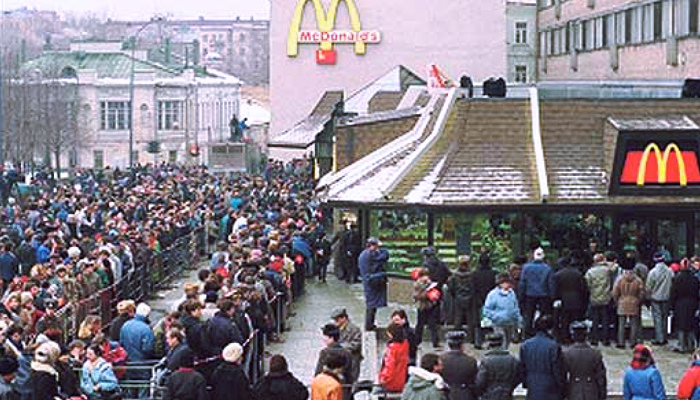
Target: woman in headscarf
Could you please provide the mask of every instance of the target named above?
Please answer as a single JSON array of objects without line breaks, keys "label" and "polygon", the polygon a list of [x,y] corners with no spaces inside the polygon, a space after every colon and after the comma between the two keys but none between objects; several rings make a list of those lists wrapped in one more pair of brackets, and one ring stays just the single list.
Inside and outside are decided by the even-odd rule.
[{"label": "woman in headscarf", "polygon": [[35,351],[33,360],[31,363],[31,370],[29,380],[27,384],[31,389],[31,400],[52,400],[59,395],[59,374],[54,365],[60,354],[60,348],[57,343],[49,341],[40,345]]},{"label": "woman in headscarf", "polygon": [[642,344],[638,344],[634,347],[633,360],[625,371],[623,386],[623,392],[624,400],[666,400],[666,394],[661,375],[655,365],[654,359],[650,348]]}]

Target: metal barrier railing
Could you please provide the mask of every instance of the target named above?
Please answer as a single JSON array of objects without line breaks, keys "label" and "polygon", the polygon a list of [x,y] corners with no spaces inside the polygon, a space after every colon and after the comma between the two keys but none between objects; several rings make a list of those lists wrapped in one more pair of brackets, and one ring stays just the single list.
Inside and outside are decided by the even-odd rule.
[{"label": "metal barrier railing", "polygon": [[88,315],[96,315],[100,317],[103,328],[108,328],[115,316],[116,310],[116,303],[124,299],[131,299],[137,302],[147,301],[155,291],[163,289],[172,283],[184,270],[197,265],[201,249],[199,236],[203,230],[201,227],[192,232],[175,240],[173,244],[159,254],[154,254],[149,257],[141,264],[128,271],[124,277],[110,286],[100,290],[90,296],[75,302],[69,302],[57,312],[63,323],[63,337],[67,341],[76,337],[79,327]]}]

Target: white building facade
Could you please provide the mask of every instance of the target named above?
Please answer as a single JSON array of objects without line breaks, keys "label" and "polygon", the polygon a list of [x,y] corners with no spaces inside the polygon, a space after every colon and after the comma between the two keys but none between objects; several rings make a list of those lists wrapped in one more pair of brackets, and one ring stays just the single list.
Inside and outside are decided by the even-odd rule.
[{"label": "white building facade", "polygon": [[[130,53],[107,47],[83,46],[81,50],[68,53],[50,53],[27,63],[26,68],[42,70],[49,66],[54,70],[62,71],[61,80],[77,86],[77,139],[71,144],[73,156],[66,155],[63,165],[93,168],[116,167],[123,168],[129,166],[130,128],[133,123],[133,147],[135,163],[168,162],[207,163],[207,147],[212,143],[228,139],[230,130],[230,120],[240,112],[240,81],[235,77],[211,70],[195,69],[174,70],[152,63],[131,58]],[[132,62],[134,63],[133,86],[133,118],[132,122],[130,83]],[[148,152],[149,142],[159,142],[160,152],[155,155]]]}]

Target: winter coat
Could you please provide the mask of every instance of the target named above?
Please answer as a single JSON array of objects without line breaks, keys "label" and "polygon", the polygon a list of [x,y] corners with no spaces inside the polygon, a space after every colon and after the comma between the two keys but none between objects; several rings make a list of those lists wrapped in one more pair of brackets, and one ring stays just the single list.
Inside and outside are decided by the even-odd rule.
[{"label": "winter coat", "polygon": [[522,300],[526,297],[552,297],[553,293],[552,280],[553,273],[551,267],[542,260],[533,260],[523,266],[520,283],[518,288],[519,290],[518,296]]},{"label": "winter coat", "polygon": [[626,271],[616,282],[613,289],[613,297],[617,305],[617,314],[621,316],[634,316],[639,315],[641,303],[644,299],[644,294],[645,292],[644,285],[640,278],[630,271]]},{"label": "winter coat", "polygon": [[213,373],[209,382],[213,389],[210,396],[210,400],[252,400],[253,398],[248,379],[240,365],[227,362],[222,362]]},{"label": "winter coat", "polygon": [[311,400],[343,400],[343,388],[340,379],[332,371],[324,370],[321,374],[317,375],[310,383]]},{"label": "winter coat", "polygon": [[630,367],[626,367],[623,384],[623,396],[624,400],[666,400],[666,394],[661,375],[655,365],[651,365],[644,369],[634,369]]},{"label": "winter coat", "polygon": [[392,342],[388,343],[385,351],[381,369],[379,373],[379,383],[386,391],[393,392],[401,392],[406,382],[406,377],[408,372],[409,354],[409,344],[407,339],[400,343],[396,342]]},{"label": "winter coat", "polygon": [[266,375],[259,381],[255,385],[253,391],[256,399],[261,400],[306,400],[309,396],[309,392],[305,385],[292,375],[291,372],[286,371],[284,372],[271,372]]},{"label": "winter coat", "polygon": [[129,361],[142,361],[150,359],[154,353],[155,338],[150,327],[147,323],[144,317],[138,315],[125,323],[121,329],[119,341],[126,351],[128,355]]},{"label": "winter coat", "polygon": [[220,354],[224,347],[233,342],[241,344],[245,342],[237,326],[231,317],[225,311],[218,311],[212,318],[203,325],[204,338],[205,344],[210,355],[216,355]]},{"label": "winter coat", "polygon": [[458,270],[448,279],[448,292],[453,298],[456,306],[458,306],[464,310],[470,310],[474,303],[477,296],[477,292],[472,274],[467,271]]},{"label": "winter coat", "polygon": [[527,400],[560,400],[564,398],[565,392],[565,383],[564,368],[561,347],[556,343],[554,339],[545,332],[539,331],[535,336],[527,340],[521,345],[520,354],[521,366],[523,370],[523,387],[527,389]]},{"label": "winter coat", "polygon": [[654,268],[648,274],[646,282],[646,291],[649,298],[653,301],[668,301],[670,297],[673,275],[672,271],[665,263],[661,262],[656,264]]},{"label": "winter coat", "polygon": [[443,378],[449,389],[447,397],[450,400],[475,400],[474,388],[477,372],[478,372],[477,363],[475,359],[458,350],[451,350],[442,354],[441,358],[443,366],[442,374]]},{"label": "winter coat", "polygon": [[496,275],[493,269],[487,265],[483,265],[473,273],[474,286],[476,289],[476,306],[479,307],[483,306],[485,300],[488,294],[496,285]]},{"label": "winter coat", "polygon": [[180,368],[171,375],[167,381],[166,388],[163,400],[208,400],[208,396],[206,388],[207,385],[206,380],[202,374],[190,368]]},{"label": "winter coat", "polygon": [[567,375],[567,400],[604,400],[607,396],[607,389],[606,370],[601,353],[586,343],[576,343],[563,351],[563,355],[565,363]]},{"label": "winter coat", "polygon": [[678,385],[676,399],[683,400],[689,399],[694,400],[700,400],[700,361],[696,360],[691,365],[685,372]]},{"label": "winter coat", "polygon": [[13,384],[8,382],[3,379],[0,379],[0,400],[18,400],[21,398],[21,394],[17,390]]},{"label": "winter coat", "polygon": [[433,373],[418,367],[409,367],[409,378],[402,393],[401,400],[443,400],[446,398],[442,391],[445,387],[445,384],[442,378],[439,374]]},{"label": "winter coat", "polygon": [[590,303],[595,306],[606,305],[611,302],[612,274],[609,265],[606,263],[597,263],[585,273],[585,278],[590,295]]},{"label": "winter coat", "polygon": [[588,303],[588,292],[586,283],[581,272],[573,267],[569,266],[553,274],[554,299],[561,300],[562,304],[562,309],[570,311],[581,311],[587,307]]},{"label": "winter coat", "polygon": [[[83,392],[91,398],[97,398],[101,397],[101,393],[115,391],[118,387],[118,380],[114,373],[111,365],[102,358],[98,358],[95,363],[94,367],[90,370],[89,365],[89,361],[84,364],[82,368],[81,379],[80,386]],[[94,386],[99,384],[99,391],[94,391]]]},{"label": "winter coat", "polygon": [[345,360],[342,370],[342,378],[344,382],[352,382],[352,370],[353,362],[350,353],[338,343],[333,343],[320,350],[314,375],[322,373],[327,361],[331,355],[335,355],[341,357]]},{"label": "winter coat", "polygon": [[500,349],[495,349],[487,352],[481,360],[476,379],[475,390],[481,400],[511,400],[514,389],[520,384],[522,380],[521,369],[519,360],[507,351]]},{"label": "winter coat", "polygon": [[673,280],[670,301],[671,308],[674,312],[674,319],[676,324],[676,328],[681,331],[692,331],[697,324],[695,315],[700,299],[700,282],[689,268],[680,271]]},{"label": "winter coat", "polygon": [[518,325],[522,319],[517,298],[514,291],[510,289],[505,293],[499,286],[490,291],[486,298],[483,309],[484,314],[495,326],[511,326]]},{"label": "winter coat", "polygon": [[183,360],[190,357],[193,357],[193,352],[186,343],[180,343],[169,351],[166,357],[166,368],[170,371],[176,371],[183,366]]},{"label": "winter coat", "polygon": [[59,380],[58,373],[54,368],[47,364],[35,362],[32,362],[30,376],[26,384],[31,388],[29,400],[52,400],[59,395]]},{"label": "winter coat", "polygon": [[426,258],[423,264],[424,268],[428,269],[430,279],[434,282],[438,282],[438,287],[442,290],[443,287],[447,282],[451,274],[450,270],[444,262],[433,256],[431,256]]},{"label": "winter coat", "polygon": [[349,322],[340,327],[340,333],[339,344],[349,352],[351,357],[351,364],[349,377],[353,383],[359,379],[361,362],[363,358],[362,351],[362,332],[359,327]]},{"label": "winter coat", "polygon": [[358,261],[358,266],[362,281],[366,304],[367,308],[378,308],[387,306],[387,293],[386,262],[388,261],[389,255],[385,249],[380,249],[373,251],[368,248],[361,252]]}]

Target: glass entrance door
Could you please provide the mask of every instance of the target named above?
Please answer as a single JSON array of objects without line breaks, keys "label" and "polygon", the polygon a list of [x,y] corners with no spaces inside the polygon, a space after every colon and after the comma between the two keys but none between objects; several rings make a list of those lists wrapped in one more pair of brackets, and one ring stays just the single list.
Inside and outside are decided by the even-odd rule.
[{"label": "glass entrance door", "polygon": [[635,248],[644,263],[649,263],[655,251],[664,251],[672,260],[677,261],[684,257],[691,255],[694,247],[693,227],[694,223],[694,215],[690,213],[680,213],[671,215],[637,214],[628,214],[618,215],[616,219],[617,230],[616,228],[618,250]]}]

